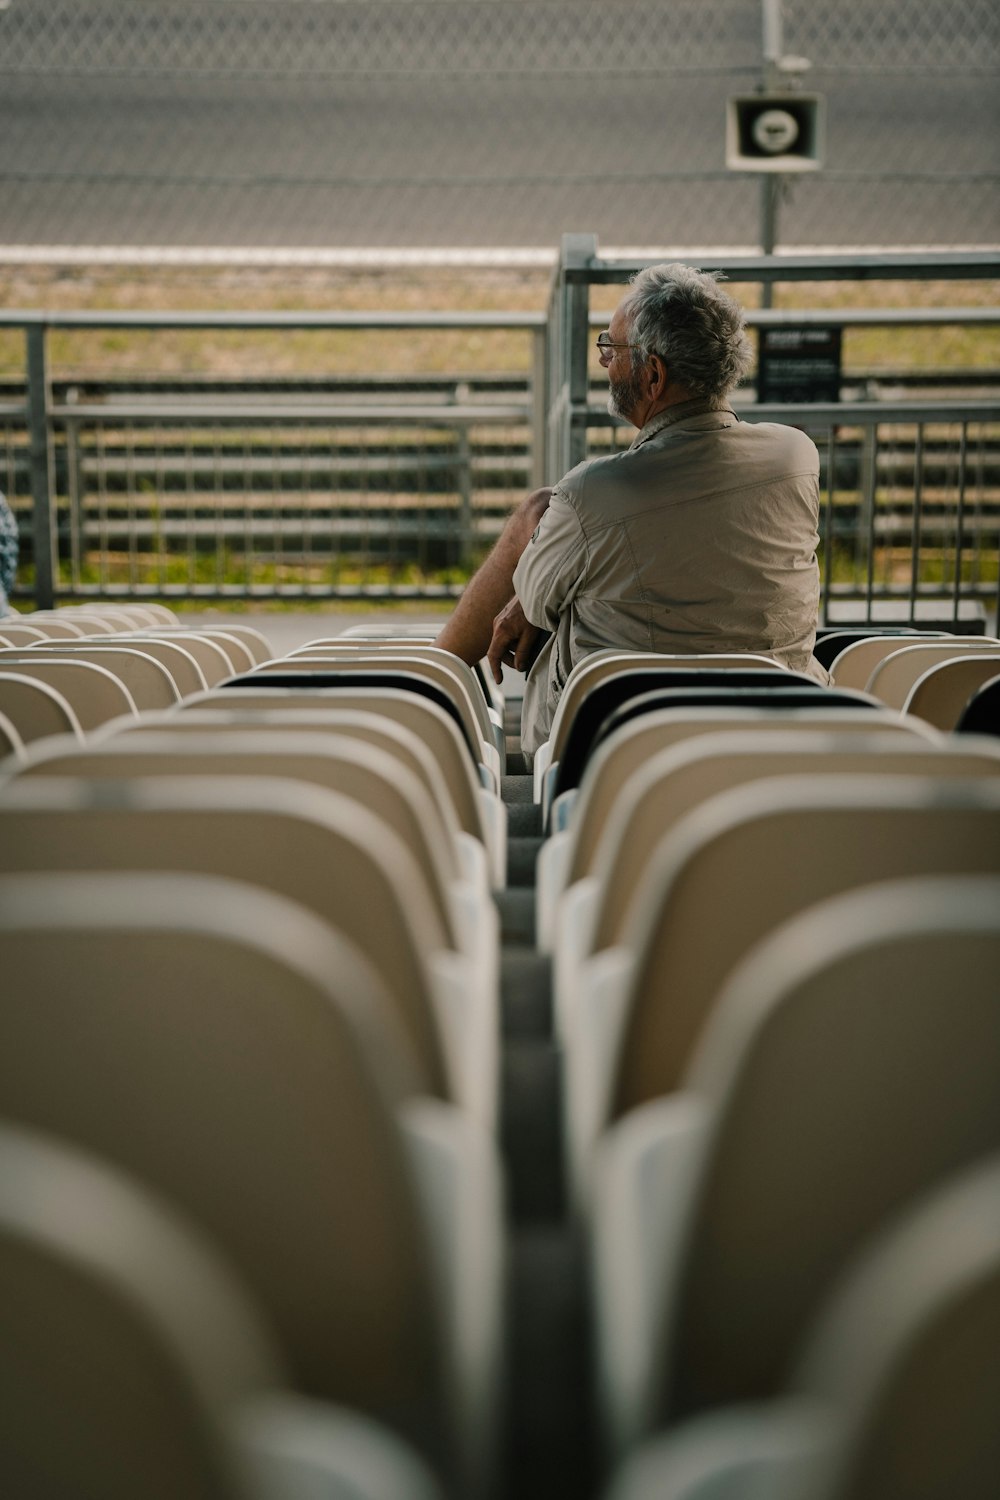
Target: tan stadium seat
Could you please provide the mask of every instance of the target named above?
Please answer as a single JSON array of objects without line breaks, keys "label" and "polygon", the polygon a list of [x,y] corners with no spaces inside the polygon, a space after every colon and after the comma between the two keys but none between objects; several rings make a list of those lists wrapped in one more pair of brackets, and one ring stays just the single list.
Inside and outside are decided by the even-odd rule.
[{"label": "tan stadium seat", "polygon": [[90,870],[78,875],[24,874],[0,880],[0,959],[4,973],[0,1111],[6,1119],[74,1141],[145,1182],[201,1229],[227,1258],[271,1323],[295,1391],[354,1408],[396,1428],[469,1492],[475,1466],[490,1463],[498,1272],[496,1171],[490,1146],[454,1109],[419,1097],[384,992],[351,943],[290,901],[237,883],[194,875],[103,874]]},{"label": "tan stadium seat", "polygon": [[80,627],[84,636],[97,635],[95,636],[113,635],[132,627],[119,618],[109,616],[97,611],[89,612],[73,607],[66,607],[55,611],[56,616]]},{"label": "tan stadium seat", "polygon": [[[314,640],[290,653],[290,659],[332,649],[336,653],[362,654],[369,652],[419,656],[429,654],[434,658],[439,650],[434,644],[433,637],[391,636],[364,638],[338,636]],[[503,725],[504,693],[494,681],[487,662],[483,661],[469,669],[488,705],[499,717],[491,722]],[[473,691],[471,678],[465,677],[464,668],[466,664],[452,653],[445,653],[450,662],[458,662],[470,692]]]},{"label": "tan stadium seat", "polygon": [[450,653],[430,647],[402,648],[398,651],[358,651],[349,647],[316,649],[264,664],[258,671],[330,670],[373,671],[404,670],[425,678],[445,691],[458,710],[467,736],[478,758],[490,767],[498,778],[502,770],[500,750],[502,728],[488,706],[481,687],[471,667]]},{"label": "tan stadium seat", "polygon": [[905,646],[887,656],[874,668],[867,690],[891,707],[902,711],[911,690],[918,679],[935,666],[961,656],[983,655],[997,659],[1000,655],[1000,642],[981,642],[976,645],[965,644],[954,647],[946,642]]},{"label": "tan stadium seat", "polygon": [[700,735],[744,731],[749,734],[772,734],[778,730],[809,734],[819,731],[850,735],[874,732],[903,736],[929,744],[938,742],[930,727],[889,712],[830,710],[821,707],[778,710],[714,707],[657,710],[626,723],[594,752],[580,786],[565,792],[553,805],[554,832],[544,843],[538,855],[538,943],[548,951],[553,941],[555,912],[564,890],[591,873],[597,847],[620,796],[626,792],[630,779],[661,751]]},{"label": "tan stadium seat", "polygon": [[282,778],[228,774],[210,777],[150,776],[111,781],[38,776],[9,778],[0,789],[0,869],[7,872],[81,869],[187,871],[249,881],[299,902],[336,929],[350,934],[389,992],[429,1093],[458,1102],[492,1124],[495,1105],[497,1029],[495,975],[455,948],[411,851],[384,820],[348,796],[316,785]]},{"label": "tan stadium seat", "polygon": [[927,722],[944,731],[951,731],[956,728],[969,701],[981,686],[1000,674],[1000,647],[995,654],[985,652],[955,657],[930,667],[913,685],[902,708],[905,714]]},{"label": "tan stadium seat", "polygon": [[212,688],[241,670],[248,653],[245,647],[224,640],[223,633],[210,633],[171,628],[136,634],[130,638],[138,645],[147,634],[152,639],[174,643],[187,651],[194,657],[204,676],[208,687]]},{"label": "tan stadium seat", "polygon": [[[7,1493],[39,1500],[65,1500],[66,1495],[100,1495],[105,1500],[177,1500],[306,1499],[305,1477],[310,1467],[334,1495],[360,1457],[357,1496],[378,1500],[383,1472],[394,1500],[438,1495],[438,1489],[420,1460],[387,1432],[340,1408],[304,1401],[287,1390],[287,1372],[262,1315],[212,1245],[143,1184],[75,1146],[15,1125],[0,1125],[0,1281],[3,1291],[5,1337],[0,1343],[0,1445]],[[338,1448],[351,1452],[351,1462],[332,1462]]]},{"label": "tan stadium seat", "polygon": [[147,728],[135,733],[111,737],[84,748],[50,742],[37,748],[19,774],[119,780],[152,776],[272,776],[301,781],[344,794],[378,816],[411,851],[447,936],[447,947],[466,954],[477,985],[469,1003],[487,1004],[497,984],[497,912],[484,881],[474,885],[465,876],[459,850],[423,783],[387,749],[333,732],[304,735],[277,727],[253,736],[216,730],[178,735],[167,728]]},{"label": "tan stadium seat", "polygon": [[486,786],[478,778],[461,731],[441,706],[400,689],[369,688],[296,690],[282,689],[254,691],[244,688],[237,691],[212,692],[195,696],[178,706],[178,713],[221,710],[230,713],[322,712],[359,709],[365,712],[377,712],[414,733],[430,748],[446,779],[462,828],[481,840],[488,851],[495,885],[503,886],[506,856],[506,810],[494,785]]},{"label": "tan stadium seat", "polygon": [[110,671],[127,690],[138,711],[160,711],[173,707],[181,697],[172,673],[167,666],[137,646],[124,644],[126,638],[122,636],[106,643],[83,642],[38,644],[26,651],[11,656],[11,661],[32,664],[38,661],[53,662],[91,662]]},{"label": "tan stadium seat", "polygon": [[585,1202],[593,1143],[604,1128],[639,1105],[678,1088],[723,984],[751,947],[775,927],[809,905],[853,887],[910,874],[991,874],[1000,871],[1000,784],[995,777],[963,778],[858,773],[854,775],[786,775],[732,788],[710,798],[677,823],[658,847],[617,944],[580,965],[577,989],[562,1016],[567,1041],[566,1128],[575,1188]]},{"label": "tan stadium seat", "polygon": [[84,734],[80,721],[67,699],[52,686],[24,675],[3,670],[3,658],[0,654],[0,711],[13,725],[22,742],[26,743],[51,735],[71,735],[82,741]]},{"label": "tan stadium seat", "polygon": [[[136,650],[160,663],[169,673],[181,698],[207,690],[209,683],[194,654],[184,645],[168,636],[129,635],[121,637],[121,644],[129,650]],[[81,643],[85,648],[95,646],[94,642]]]},{"label": "tan stadium seat", "polygon": [[816,904],[770,931],[730,976],[677,1093],[633,1112],[604,1138],[595,1175],[594,1225],[598,1371],[608,1438],[617,1452],[657,1428],[712,1409],[772,1399],[784,1389],[810,1324],[865,1241],[913,1200],[1000,1147],[1000,1093],[995,1086],[1000,1044],[1000,878],[912,878],[873,884]]},{"label": "tan stadium seat", "polygon": [[988,637],[954,635],[921,631],[917,638],[890,636],[874,636],[847,647],[836,659],[830,669],[831,679],[836,686],[866,690],[873,673],[883,660],[908,644],[952,646],[958,648],[967,643],[973,642],[980,646],[989,641]]},{"label": "tan stadium seat", "polygon": [[[32,639],[59,640],[76,640],[85,634],[84,628],[76,622],[37,612],[26,615],[0,618],[0,631],[6,637],[11,629],[33,631]],[[31,644],[28,640],[9,641],[10,645]]]},{"label": "tan stadium seat", "polygon": [[54,688],[71,707],[85,733],[117,717],[130,714],[137,715],[139,710],[131,694],[115,671],[94,662],[67,658],[49,658],[47,651],[29,649],[23,653],[0,657],[5,675],[14,675]]},{"label": "tan stadium seat", "polygon": [[220,695],[218,707],[204,707],[181,714],[144,715],[141,720],[119,720],[92,735],[90,743],[95,748],[126,734],[132,743],[144,744],[148,735],[173,736],[181,747],[187,739],[212,734],[241,736],[248,740],[280,730],[323,737],[335,733],[391,754],[421,783],[433,804],[449,843],[454,846],[464,875],[476,888],[489,889],[491,876],[487,850],[478,834],[464,831],[448,783],[430,747],[417,734],[383,714],[354,709],[290,710],[242,710],[228,706],[236,700],[227,697],[224,708]]},{"label": "tan stadium seat", "polygon": [[24,758],[25,751],[24,742],[15,725],[5,714],[0,713],[0,756],[12,756],[15,762],[21,762]]},{"label": "tan stadium seat", "polygon": [[539,748],[534,757],[535,801],[541,802],[543,784],[549,769],[561,759],[574,717],[585,698],[599,684],[620,673],[651,668],[683,667],[687,668],[787,670],[772,658],[756,654],[725,653],[689,655],[667,655],[658,653],[628,652],[607,648],[590,654],[577,664],[569,674],[554,716],[548,741]]},{"label": "tan stadium seat", "polygon": [[0,652],[10,649],[29,647],[37,642],[44,642],[50,638],[41,630],[24,623],[16,623],[13,618],[9,621],[4,618],[0,618]]},{"label": "tan stadium seat", "polygon": [[1000,748],[985,738],[955,743],[943,738],[936,746],[920,737],[860,730],[851,735],[830,731],[788,733],[776,728],[748,735],[738,731],[704,736],[675,745],[652,756],[621,791],[593,857],[589,873],[564,893],[553,922],[555,1008],[561,1026],[570,1025],[581,965],[590,955],[622,943],[634,905],[651,869],[659,844],[689,813],[720,792],[762,780],[807,775],[920,775],[975,779],[1000,777]]}]

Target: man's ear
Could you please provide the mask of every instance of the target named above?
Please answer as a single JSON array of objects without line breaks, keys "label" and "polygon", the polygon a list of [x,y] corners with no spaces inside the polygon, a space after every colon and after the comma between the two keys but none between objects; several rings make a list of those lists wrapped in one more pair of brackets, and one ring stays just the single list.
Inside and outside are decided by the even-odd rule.
[{"label": "man's ear", "polygon": [[662,396],[667,386],[667,370],[664,360],[657,354],[653,353],[648,357],[651,368],[651,381],[650,394],[655,397]]}]

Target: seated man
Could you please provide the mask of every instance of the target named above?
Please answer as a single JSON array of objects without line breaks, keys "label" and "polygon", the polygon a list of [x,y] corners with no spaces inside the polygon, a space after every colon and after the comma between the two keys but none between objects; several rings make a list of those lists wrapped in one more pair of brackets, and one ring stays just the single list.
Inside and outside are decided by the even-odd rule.
[{"label": "seated man", "polygon": [[529,672],[523,708],[521,745],[530,756],[545,739],[568,672],[587,654],[604,647],[668,653],[759,652],[827,681],[823,668],[812,659],[819,599],[818,544],[819,460],[814,442],[794,427],[740,421],[726,399],[752,362],[742,308],[718,286],[717,278],[679,263],[649,267],[635,276],[597,345],[610,383],[609,412],[640,429],[629,450],[583,462],[552,487],[531,493],[511,516],[497,544],[470,583],[436,643],[471,663],[487,654],[498,683],[503,662]]}]

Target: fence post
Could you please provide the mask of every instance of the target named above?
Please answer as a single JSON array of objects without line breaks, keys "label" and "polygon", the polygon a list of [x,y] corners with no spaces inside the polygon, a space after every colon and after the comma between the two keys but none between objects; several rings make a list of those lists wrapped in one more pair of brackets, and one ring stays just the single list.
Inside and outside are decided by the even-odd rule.
[{"label": "fence post", "polygon": [[548,325],[535,329],[532,334],[532,406],[530,482],[533,490],[545,485],[548,470],[547,461],[547,408],[549,396],[550,372],[549,368],[550,350],[549,330]]},{"label": "fence post", "polygon": [[566,282],[565,271],[588,266],[597,258],[597,240],[595,235],[567,234],[562,237],[561,260],[563,276],[561,311],[563,325],[561,343],[562,367],[560,373],[568,395],[568,403],[563,461],[563,472],[574,467],[586,458],[587,439],[585,417],[581,420],[579,415],[588,403],[589,291],[589,281]]},{"label": "fence post", "polygon": [[56,540],[51,491],[51,455],[49,433],[48,388],[46,361],[46,330],[44,324],[38,323],[27,327],[26,337],[31,489],[33,498],[33,549],[35,572],[35,593],[36,607],[44,609],[52,608],[55,602]]}]

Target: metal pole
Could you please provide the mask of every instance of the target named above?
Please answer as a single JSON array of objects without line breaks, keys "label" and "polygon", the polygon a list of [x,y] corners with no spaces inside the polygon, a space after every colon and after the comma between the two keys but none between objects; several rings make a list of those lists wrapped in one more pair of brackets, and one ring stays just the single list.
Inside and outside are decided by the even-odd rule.
[{"label": "metal pole", "polygon": [[[778,209],[780,194],[780,180],[775,173],[761,174],[761,242],[763,254],[769,256],[773,254],[776,246],[778,225]],[[762,284],[761,306],[766,309],[773,307],[774,285],[769,279]]]},{"label": "metal pole", "polygon": [[47,370],[46,365],[46,330],[43,324],[33,324],[26,331],[31,489],[33,498],[33,548],[35,572],[35,598],[38,609],[51,609],[55,604],[56,536],[52,509]]},{"label": "metal pole", "polygon": [[[774,89],[780,81],[780,60],[784,53],[782,0],[762,0],[761,16],[762,34],[762,85],[764,90]],[[777,240],[778,212],[780,181],[775,173],[762,174],[760,199],[762,252],[766,255],[773,255]],[[773,284],[769,281],[763,284],[761,303],[763,308],[771,308],[773,304]]]}]

